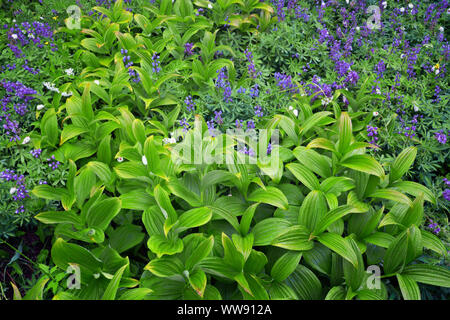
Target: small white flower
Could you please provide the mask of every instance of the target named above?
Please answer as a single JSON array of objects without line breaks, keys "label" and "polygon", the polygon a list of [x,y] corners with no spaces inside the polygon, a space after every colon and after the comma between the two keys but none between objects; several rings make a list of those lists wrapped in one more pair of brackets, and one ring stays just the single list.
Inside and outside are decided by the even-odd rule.
[{"label": "small white flower", "polygon": [[297,109],[296,108],[294,111],[293,109],[293,113],[297,118],[299,113]]},{"label": "small white flower", "polygon": [[27,136],[28,137],[25,137],[22,143],[22,144],[26,144],[30,142],[31,138]]},{"label": "small white flower", "polygon": [[419,107],[417,105],[413,105],[415,106],[413,107],[415,112],[418,112],[419,111]]},{"label": "small white flower", "polygon": [[213,7],[211,3],[209,3],[208,6],[209,9],[212,9]]},{"label": "small white flower", "polygon": [[379,115],[379,112],[375,111],[373,112],[373,116],[375,116],[375,117]]},{"label": "small white flower", "polygon": [[442,34],[444,31],[444,27],[440,26],[442,27],[439,27],[439,30]]},{"label": "small white flower", "polygon": [[12,194],[16,192],[17,190],[17,188],[13,187],[10,189],[10,194]]},{"label": "small white flower", "polygon": [[18,38],[17,34],[13,34],[10,36],[14,39],[17,39]]},{"label": "small white flower", "polygon": [[360,27],[358,25],[356,28],[356,31],[360,32],[358,31],[360,31]]},{"label": "small white flower", "polygon": [[171,138],[164,138],[163,141],[164,144],[174,144],[176,143],[176,139],[173,137]]},{"label": "small white flower", "polygon": [[65,73],[69,76],[73,76],[74,74],[74,69],[72,68],[67,68],[69,69],[65,69]]},{"label": "small white flower", "polygon": [[13,19],[12,22],[15,23],[16,21],[16,19]]},{"label": "small white flower", "polygon": [[40,104],[36,106],[36,108],[38,111],[43,109],[45,106],[42,104]]},{"label": "small white flower", "polygon": [[440,70],[439,69],[435,69],[434,71],[437,76],[440,72]]},{"label": "small white flower", "polygon": [[292,108],[294,107],[290,106],[288,107],[289,111],[292,111],[294,109]]},{"label": "small white flower", "polygon": [[381,94],[380,88],[379,90],[377,87],[376,92],[377,94]]},{"label": "small white flower", "polygon": [[144,154],[142,157],[142,162],[145,166],[146,165],[148,164],[147,159]]},{"label": "small white flower", "polygon": [[349,4],[349,0],[346,0],[346,4]]},{"label": "small white flower", "polygon": [[70,91],[68,92],[62,92],[61,95],[65,97],[69,97],[72,96],[73,93]]},{"label": "small white flower", "polygon": [[123,160],[123,157],[118,157],[117,160],[119,163],[123,162],[124,158]]},{"label": "small white flower", "polygon": [[382,4],[384,9],[388,8],[387,7],[387,1],[383,1]]},{"label": "small white flower", "polygon": [[400,57],[402,59],[406,56],[403,54],[401,54]]},{"label": "small white flower", "polygon": [[401,7],[400,9],[400,13],[401,11],[403,13],[405,10],[405,8]]},{"label": "small white flower", "polygon": [[411,2],[408,6],[411,10],[414,6]]},{"label": "small white flower", "polygon": [[96,85],[100,85],[100,81],[98,80],[94,80],[94,82]]},{"label": "small white flower", "polygon": [[31,39],[34,39],[36,37],[34,35],[30,33],[29,35],[28,33],[28,37]]}]

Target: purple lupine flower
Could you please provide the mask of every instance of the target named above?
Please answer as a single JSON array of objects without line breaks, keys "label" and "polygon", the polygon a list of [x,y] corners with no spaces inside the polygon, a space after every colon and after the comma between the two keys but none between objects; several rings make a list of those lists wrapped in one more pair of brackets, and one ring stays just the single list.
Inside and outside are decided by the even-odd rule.
[{"label": "purple lupine flower", "polygon": [[193,48],[194,44],[189,42],[185,44],[184,47],[185,48],[184,53],[188,56],[195,54],[193,52]]},{"label": "purple lupine flower", "polygon": [[258,117],[263,117],[264,114],[261,107],[258,105],[257,104],[254,108],[255,114]]},{"label": "purple lupine flower", "polygon": [[373,139],[369,142],[372,144],[376,146],[377,146],[378,137],[378,128],[373,126],[367,125],[367,136],[372,138]]},{"label": "purple lupine flower", "polygon": [[31,150],[30,153],[31,153],[33,157],[38,158],[39,158],[39,157],[41,154],[42,150],[40,149],[33,149],[35,150]]},{"label": "purple lupine flower", "polygon": [[444,190],[442,196],[443,194],[444,199],[448,201],[450,201],[450,188],[449,190],[448,188]]},{"label": "purple lupine flower", "polygon": [[159,58],[161,57],[156,53],[152,56],[152,71],[155,73],[159,73],[161,71]]},{"label": "purple lupine flower", "polygon": [[447,140],[447,136],[444,132],[444,130],[440,130],[440,131],[435,133],[435,137],[441,145],[442,144],[446,144]]},{"label": "purple lupine flower", "polygon": [[190,95],[185,98],[184,102],[186,105],[188,111],[190,112],[194,111],[196,104],[193,100],[192,96]]}]

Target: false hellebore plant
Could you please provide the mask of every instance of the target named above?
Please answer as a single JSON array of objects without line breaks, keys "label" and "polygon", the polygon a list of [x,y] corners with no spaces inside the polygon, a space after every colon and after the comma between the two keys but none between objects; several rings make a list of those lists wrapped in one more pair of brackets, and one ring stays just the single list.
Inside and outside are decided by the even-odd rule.
[{"label": "false hellebore plant", "polygon": [[[444,256],[447,252],[440,240],[430,232],[418,229],[424,221],[423,201],[435,202],[434,195],[422,185],[401,179],[415,160],[416,148],[406,148],[390,165],[389,172],[365,151],[374,145],[358,141],[353,134],[352,120],[348,112],[338,112],[335,120],[328,111],[313,113],[309,104],[303,104],[297,117],[291,112],[280,114],[265,122],[263,129],[280,129],[281,143],[271,146],[271,154],[280,157],[277,166],[268,167],[263,161],[189,164],[183,153],[178,154],[184,161],[172,156],[175,144],[163,142],[176,122],[173,114],[162,123],[151,119],[148,129],[123,106],[107,116],[105,111],[93,111],[89,103],[89,91],[85,91],[81,100],[74,97],[68,100],[83,107],[87,115],[73,115],[72,120],[90,115],[106,121],[96,126],[112,123],[112,132],[103,132],[102,137],[83,133],[82,140],[101,139],[97,153],[84,154],[83,161],[73,160],[68,148],[64,149],[70,170],[66,188],[54,188],[48,185],[37,186],[32,194],[46,199],[60,200],[65,211],[39,213],[36,218],[46,224],[56,224],[55,241],[51,252],[54,263],[63,270],[76,265],[79,269],[80,290],[62,290],[54,297],[68,299],[311,299],[387,299],[386,278],[397,283],[405,299],[420,299],[419,283],[450,287],[449,271],[442,267],[421,263],[416,260],[426,248]],[[224,140],[233,141],[233,137],[223,134],[210,135],[205,120],[198,118],[201,123],[201,143],[190,144],[196,131],[184,132],[182,141],[177,143],[192,148],[192,153],[213,150],[225,153],[233,159],[250,156],[229,147],[217,148]],[[381,277],[371,275],[370,270],[383,271]],[[269,141],[267,136],[261,143],[267,147]],[[151,128],[166,128],[165,132]]]}]

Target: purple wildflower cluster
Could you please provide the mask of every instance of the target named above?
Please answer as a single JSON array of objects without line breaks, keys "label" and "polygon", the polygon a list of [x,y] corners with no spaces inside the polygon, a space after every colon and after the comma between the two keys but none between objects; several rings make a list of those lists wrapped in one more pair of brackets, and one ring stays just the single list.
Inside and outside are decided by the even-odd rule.
[{"label": "purple wildflower cluster", "polygon": [[427,227],[430,229],[431,229],[432,232],[436,234],[440,234],[439,233],[441,230],[440,226],[431,219],[429,219],[429,223],[430,222]]},{"label": "purple wildflower cluster", "polygon": [[441,129],[441,130],[435,133],[435,137],[437,141],[441,144],[446,144],[448,135],[450,135],[450,131],[446,134],[445,134],[443,129]]},{"label": "purple wildflower cluster", "polygon": [[194,111],[196,104],[193,100],[192,96],[190,95],[185,98],[184,102],[186,105],[188,111],[190,112]]},{"label": "purple wildflower cluster", "polygon": [[25,211],[24,206],[19,203],[30,197],[29,192],[26,187],[25,183],[25,179],[24,175],[20,175],[16,174],[14,170],[5,169],[5,170],[0,172],[0,179],[9,182],[14,182],[13,186],[10,189],[10,194],[13,200],[18,203],[18,209],[16,209],[15,213],[22,213]]},{"label": "purple wildflower cluster", "polygon": [[3,79],[0,83],[0,87],[4,88],[6,92],[0,100],[0,121],[6,135],[10,136],[10,141],[20,141],[20,128],[18,119],[24,116],[27,112],[29,102],[34,99],[33,95],[37,93],[35,90],[26,86],[20,82],[14,82]]},{"label": "purple wildflower cluster", "polygon": [[57,169],[59,167],[60,163],[60,162],[55,160],[55,156],[53,155],[49,158],[47,158],[48,165],[53,171]]},{"label": "purple wildflower cluster", "polygon": [[132,81],[136,83],[140,82],[140,78],[138,73],[133,69],[130,68],[135,64],[131,61],[131,56],[128,55],[128,50],[126,49],[121,49],[120,51],[123,56],[122,60],[125,66],[128,70],[129,75]]},{"label": "purple wildflower cluster", "polygon": [[194,54],[193,50],[194,44],[189,42],[185,44],[184,47],[185,48],[184,53],[188,56],[190,56]]},{"label": "purple wildflower cluster", "polygon": [[292,81],[292,77],[289,75],[287,75],[277,72],[274,75],[274,77],[277,82],[277,86],[283,91],[285,91],[293,94],[295,93],[299,93],[299,90],[297,86]]},{"label": "purple wildflower cluster", "polygon": [[255,79],[261,74],[260,70],[258,73],[256,70],[253,59],[253,55],[251,51],[247,48],[244,53],[247,59],[248,65],[248,72],[250,76],[254,79]]},{"label": "purple wildflower cluster", "polygon": [[231,97],[232,91],[230,82],[228,80],[228,76],[225,74],[226,68],[224,67],[218,70],[217,71],[217,77],[215,83],[216,88],[220,89],[224,89],[223,93],[224,101],[227,102],[231,102],[233,101]]},{"label": "purple wildflower cluster", "polygon": [[374,126],[367,125],[367,135],[369,138],[370,136],[372,140],[369,142],[372,144],[376,146],[377,146],[378,136],[378,127],[374,127]]},{"label": "purple wildflower cluster", "polygon": [[154,53],[152,57],[152,70],[154,73],[158,73],[162,70],[160,66],[160,62],[159,60],[160,56],[156,53]]}]

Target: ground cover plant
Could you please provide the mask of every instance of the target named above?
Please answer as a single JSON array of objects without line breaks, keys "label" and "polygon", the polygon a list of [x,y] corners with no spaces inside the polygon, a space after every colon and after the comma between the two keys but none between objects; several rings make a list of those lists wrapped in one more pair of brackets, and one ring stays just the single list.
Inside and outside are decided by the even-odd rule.
[{"label": "ground cover plant", "polygon": [[450,10],[449,1],[278,1],[240,0],[72,1],[2,1],[0,55],[1,128],[0,177],[0,282],[2,299],[301,299],[447,299],[450,285],[449,251],[449,96],[447,71],[449,56],[447,29]]}]

